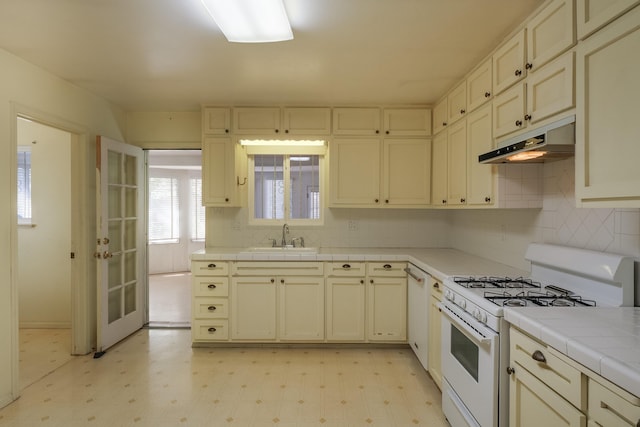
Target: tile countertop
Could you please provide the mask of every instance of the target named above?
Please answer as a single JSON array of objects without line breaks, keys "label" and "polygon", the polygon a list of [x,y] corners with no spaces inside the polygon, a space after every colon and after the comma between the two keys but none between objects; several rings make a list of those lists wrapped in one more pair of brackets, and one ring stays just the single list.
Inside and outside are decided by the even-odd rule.
[{"label": "tile countertop", "polygon": [[457,250],[446,248],[331,248],[325,247],[319,248],[317,253],[305,254],[248,253],[245,248],[208,248],[191,254],[191,260],[264,261],[398,261],[409,262],[440,280],[450,276],[461,275],[475,275],[479,276],[502,275],[513,277],[528,276],[528,272],[503,264]]},{"label": "tile countertop", "polygon": [[558,308],[550,309],[530,307],[526,308],[504,308],[505,319],[532,336],[537,338],[586,367],[636,396],[640,397],[640,307],[604,308]]}]

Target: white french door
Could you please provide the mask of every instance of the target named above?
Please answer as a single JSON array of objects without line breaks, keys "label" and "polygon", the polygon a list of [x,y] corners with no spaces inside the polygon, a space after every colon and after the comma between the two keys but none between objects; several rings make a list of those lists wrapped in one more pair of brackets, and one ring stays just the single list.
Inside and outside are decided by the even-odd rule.
[{"label": "white french door", "polygon": [[144,155],[142,149],[103,137],[98,136],[96,149],[97,159],[96,163],[98,231],[96,256],[98,260],[97,343],[97,351],[101,352],[143,327],[145,305],[144,300],[146,273],[146,242],[145,237],[146,217],[144,209],[145,186],[144,181]]}]

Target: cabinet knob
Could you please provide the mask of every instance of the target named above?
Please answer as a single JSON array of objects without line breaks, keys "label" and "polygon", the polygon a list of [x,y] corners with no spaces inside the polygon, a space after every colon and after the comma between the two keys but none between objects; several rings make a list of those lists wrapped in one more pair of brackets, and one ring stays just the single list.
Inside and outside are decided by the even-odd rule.
[{"label": "cabinet knob", "polygon": [[389,202],[389,200],[387,199],[385,199],[385,203],[388,204]]},{"label": "cabinet knob", "polygon": [[218,287],[214,284],[209,284],[207,287],[210,289],[215,289]]},{"label": "cabinet knob", "polygon": [[466,201],[466,199],[465,198],[461,198],[460,201],[461,203],[465,203]]},{"label": "cabinet knob", "polygon": [[209,327],[211,328],[208,328],[208,332],[213,333],[217,331],[217,329],[213,327]]},{"label": "cabinet knob", "polygon": [[484,96],[486,97],[484,98],[489,98],[491,95],[491,93],[487,91],[488,92],[485,92]]},{"label": "cabinet knob", "polygon": [[439,282],[438,284],[437,282],[433,284],[433,288],[438,289],[439,289],[440,285],[439,287]]},{"label": "cabinet knob", "polygon": [[506,371],[508,375],[513,375],[511,374],[515,373],[515,369],[509,366],[506,369]]},{"label": "cabinet knob", "polygon": [[524,117],[524,119],[527,121],[531,121],[532,117],[531,115],[527,114]]},{"label": "cabinet knob", "polygon": [[442,201],[442,204],[446,204],[447,202],[444,198]]},{"label": "cabinet knob", "polygon": [[379,203],[379,199],[375,199],[374,201],[375,203]]},{"label": "cabinet knob", "polygon": [[390,135],[390,131],[388,129],[385,133],[388,135],[389,133]]},{"label": "cabinet knob", "polygon": [[360,281],[361,284],[364,284],[364,280],[362,278]]},{"label": "cabinet knob", "polygon": [[270,281],[272,283],[276,282],[275,281],[275,279],[271,278]]},{"label": "cabinet knob", "polygon": [[211,263],[210,265],[209,263],[207,267],[210,268],[216,268],[216,264]]},{"label": "cabinet knob", "polygon": [[491,202],[491,198],[487,196],[487,198],[486,196],[484,200],[486,200],[484,201],[488,203]]},{"label": "cabinet knob", "polygon": [[229,198],[225,198],[225,202],[229,202]]},{"label": "cabinet knob", "polygon": [[372,279],[370,279],[370,283],[373,284],[374,282],[374,280]]},{"label": "cabinet knob", "polygon": [[229,129],[225,129],[225,133],[229,133]]},{"label": "cabinet knob", "polygon": [[208,311],[215,311],[217,309],[216,306],[208,306]]},{"label": "cabinet knob", "polygon": [[518,77],[522,75],[522,70],[518,69],[519,70],[516,70],[514,74]]},{"label": "cabinet knob", "polygon": [[375,130],[375,133],[378,134],[381,132],[379,130]]},{"label": "cabinet knob", "polygon": [[516,126],[518,127],[522,126],[523,123],[522,120],[516,120],[515,123]]},{"label": "cabinet knob", "polygon": [[461,109],[460,112],[460,114],[465,114],[466,112],[466,110],[465,109]]},{"label": "cabinet knob", "polygon": [[285,133],[287,133],[288,135],[289,131],[288,128],[287,130],[286,128]]},{"label": "cabinet knob", "polygon": [[528,71],[529,70],[533,68],[533,64],[531,63],[526,63],[525,67]]},{"label": "cabinet knob", "polygon": [[280,281],[281,284],[284,284],[285,282],[284,278],[283,280],[282,278]]},{"label": "cabinet knob", "polygon": [[275,133],[279,133],[279,129],[275,129]]},{"label": "cabinet knob", "polygon": [[447,122],[442,122],[442,126],[446,126],[447,124]]}]

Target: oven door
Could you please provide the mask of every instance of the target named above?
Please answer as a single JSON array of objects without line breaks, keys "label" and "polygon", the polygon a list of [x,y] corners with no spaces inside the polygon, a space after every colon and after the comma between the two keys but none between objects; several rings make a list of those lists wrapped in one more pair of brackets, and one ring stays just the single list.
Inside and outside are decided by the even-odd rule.
[{"label": "oven door", "polygon": [[498,427],[498,390],[499,334],[480,323],[451,302],[445,300],[440,305],[443,314],[442,321],[442,376],[447,381],[443,393],[443,410],[453,427],[466,426]]}]

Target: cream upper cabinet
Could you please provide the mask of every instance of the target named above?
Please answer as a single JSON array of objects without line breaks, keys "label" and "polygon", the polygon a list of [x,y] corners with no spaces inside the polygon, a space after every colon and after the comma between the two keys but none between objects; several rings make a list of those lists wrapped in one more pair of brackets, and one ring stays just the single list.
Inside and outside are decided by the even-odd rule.
[{"label": "cream upper cabinet", "polygon": [[431,180],[432,184],[431,200],[433,205],[446,206],[447,202],[447,185],[448,181],[447,174],[448,167],[447,163],[448,153],[448,137],[447,132],[442,132],[434,137],[432,141],[432,163],[431,168],[432,176]]},{"label": "cream upper cabinet", "polygon": [[280,108],[276,107],[267,107],[263,108],[257,107],[240,107],[233,109],[233,130],[235,134],[250,135],[259,135],[263,136],[278,135],[281,131]]},{"label": "cream upper cabinet", "polygon": [[494,94],[498,94],[525,77],[526,73],[525,66],[525,30],[523,29],[498,49],[492,56],[493,88]]},{"label": "cream upper cabinet", "polygon": [[204,206],[238,207],[242,205],[241,188],[237,185],[239,176],[244,172],[242,163],[243,149],[229,138],[219,138],[205,137],[202,144],[202,202]]},{"label": "cream upper cabinet", "polygon": [[480,164],[478,160],[478,156],[493,149],[492,126],[492,105],[487,105],[470,114],[466,119],[467,139],[467,172],[466,199],[468,205],[490,205],[495,202],[494,189],[497,172],[497,167],[494,165]]},{"label": "cream upper cabinet", "polygon": [[431,110],[426,108],[388,108],[383,110],[383,124],[384,134],[390,136],[431,136]]},{"label": "cream upper cabinet", "polygon": [[437,134],[446,128],[448,120],[448,106],[447,99],[445,96],[433,109],[433,133]]},{"label": "cream upper cabinet", "polygon": [[383,173],[382,177],[383,187],[383,204],[391,206],[404,206],[415,205],[428,206],[430,202],[431,180],[430,168],[431,162],[431,141],[427,139],[384,139],[383,144]]},{"label": "cream upper cabinet", "polygon": [[326,341],[351,342],[360,342],[365,340],[365,279],[366,271],[364,262],[346,262],[328,262],[327,269],[328,276],[326,280]]},{"label": "cream upper cabinet", "polygon": [[347,205],[356,206],[380,205],[381,155],[381,140],[377,139],[335,138],[330,144],[330,203],[335,206]]},{"label": "cream upper cabinet", "polygon": [[428,371],[437,386],[442,390],[441,357],[441,312],[438,304],[442,299],[443,286],[441,282],[431,277],[430,287],[429,308],[428,318],[429,316],[428,329]]},{"label": "cream upper cabinet", "polygon": [[580,40],[584,39],[616,18],[640,3],[638,0],[577,0],[577,35]]},{"label": "cream upper cabinet", "polygon": [[527,42],[527,58],[526,69],[534,73],[543,65],[559,55],[575,44],[574,15],[574,0],[555,0],[550,3],[528,22],[526,26]]},{"label": "cream upper cabinet", "polygon": [[447,148],[448,152],[447,159],[447,205],[452,206],[466,204],[467,161],[467,140],[466,119],[452,125],[448,130],[448,141]]},{"label": "cream upper cabinet", "polygon": [[466,103],[467,111],[469,112],[473,111],[492,98],[492,64],[491,57],[473,71],[466,79],[466,91],[467,99]]},{"label": "cream upper cabinet", "polygon": [[575,91],[574,78],[575,74],[574,70],[575,58],[574,52],[568,52],[540,69],[535,73],[531,73],[527,79],[527,106],[526,113],[523,117],[525,121],[532,123],[536,123],[547,118],[564,111],[575,107],[575,99],[574,95]]},{"label": "cream upper cabinet", "polygon": [[202,127],[204,135],[228,135],[231,131],[231,111],[229,108],[207,107],[202,108]]},{"label": "cream upper cabinet", "polygon": [[406,341],[407,337],[407,277],[403,270],[407,265],[403,263],[368,263],[367,281],[368,309],[368,339],[372,341]]},{"label": "cream upper cabinet", "polygon": [[333,135],[357,135],[368,136],[379,135],[381,132],[381,114],[379,108],[334,108],[332,124],[333,130]]},{"label": "cream upper cabinet", "polygon": [[495,97],[493,101],[493,135],[496,139],[502,136],[525,128],[527,123],[524,118],[525,114],[526,102],[525,84],[519,84]]},{"label": "cream upper cabinet", "polygon": [[278,336],[281,341],[324,341],[324,277],[306,277],[289,276],[277,278],[279,301],[279,327]]},{"label": "cream upper cabinet", "polygon": [[637,164],[640,157],[640,122],[638,118],[638,95],[640,91],[640,56],[636,54],[640,49],[640,8],[636,7],[578,45],[577,54],[576,175],[576,200],[586,207],[640,207],[640,169]]},{"label": "cream upper cabinet", "polygon": [[451,91],[447,97],[447,121],[450,125],[459,119],[463,117],[466,113],[467,90],[466,81],[463,81]]},{"label": "cream upper cabinet", "polygon": [[285,134],[296,135],[329,135],[331,132],[331,112],[330,108],[316,107],[301,107],[297,108],[283,108],[283,128]]}]

